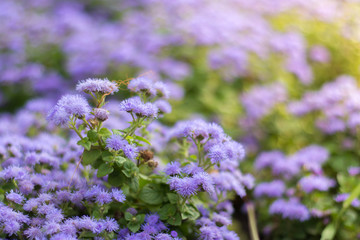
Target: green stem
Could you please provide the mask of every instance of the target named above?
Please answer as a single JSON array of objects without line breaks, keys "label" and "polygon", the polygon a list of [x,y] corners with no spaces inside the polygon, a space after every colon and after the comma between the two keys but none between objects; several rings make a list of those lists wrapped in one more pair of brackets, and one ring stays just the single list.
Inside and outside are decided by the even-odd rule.
[{"label": "green stem", "polygon": [[249,225],[251,237],[252,240],[258,240],[260,239],[258,235],[257,225],[256,222],[255,209],[253,204],[251,203],[246,203],[246,207],[248,214]]}]

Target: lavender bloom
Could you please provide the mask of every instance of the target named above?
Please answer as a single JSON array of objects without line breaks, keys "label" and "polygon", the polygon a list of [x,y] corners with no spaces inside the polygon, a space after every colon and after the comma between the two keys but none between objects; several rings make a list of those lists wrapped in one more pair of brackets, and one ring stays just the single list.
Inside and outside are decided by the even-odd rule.
[{"label": "lavender bloom", "polygon": [[271,182],[266,182],[258,184],[255,189],[254,192],[255,197],[259,198],[260,197],[264,196],[273,197],[281,197],[284,193],[286,188],[284,182],[280,180],[275,180]]},{"label": "lavender bloom", "polygon": [[335,181],[332,179],[326,178],[328,177],[311,175],[309,176],[307,176],[300,179],[299,184],[302,190],[306,192],[307,193],[309,193],[315,190],[323,191],[327,191],[330,188],[335,186]]},{"label": "lavender bloom", "polygon": [[112,197],[117,201],[122,203],[125,202],[126,198],[122,190],[120,189],[112,189]]},{"label": "lavender bloom", "polygon": [[269,213],[272,214],[281,214],[284,219],[287,218],[293,220],[305,221],[309,219],[310,215],[309,211],[305,206],[300,203],[299,203],[297,199],[292,199],[288,201],[287,201],[283,199],[276,199],[272,204],[269,209]]},{"label": "lavender bloom", "polygon": [[14,202],[18,204],[22,204],[22,202],[23,202],[25,198],[20,194],[15,192],[14,193],[12,189],[10,192],[10,193],[7,194],[6,197],[7,200]]},{"label": "lavender bloom", "polygon": [[359,174],[360,174],[360,167],[350,167],[348,170],[348,171],[351,176],[355,176]]},{"label": "lavender bloom", "polygon": [[278,151],[273,151],[269,152],[264,152],[259,155],[256,159],[255,164],[255,168],[258,170],[260,170],[267,167],[272,167],[275,162],[284,160],[285,158],[284,154],[282,152]]},{"label": "lavender bloom", "polygon": [[107,217],[105,221],[104,220],[105,230],[109,232],[116,231],[119,229],[119,226],[115,219],[114,219]]},{"label": "lavender bloom", "polygon": [[245,108],[248,117],[252,119],[257,120],[268,114],[275,105],[279,103],[284,102],[287,98],[287,92],[285,86],[279,83],[276,83],[271,85],[265,86],[259,86],[255,87],[248,92],[242,95],[240,99],[241,102]]},{"label": "lavender bloom", "polygon": [[106,109],[96,108],[92,111],[94,111],[94,115],[98,120],[102,121],[106,121],[108,118],[110,113]]},{"label": "lavender bloom", "polygon": [[158,114],[159,110],[155,105],[149,102],[150,103],[143,103],[139,97],[134,97],[123,101],[120,104],[120,110],[135,114],[140,117],[156,118]]},{"label": "lavender bloom", "polygon": [[132,79],[128,85],[128,89],[134,92],[140,93],[141,92],[153,97],[156,95],[156,88],[155,90],[154,85],[149,79],[142,77]]},{"label": "lavender bloom", "polygon": [[0,225],[3,225],[3,232],[7,233],[9,236],[16,235],[16,234],[20,229],[21,228],[20,224],[16,221],[8,220],[6,220],[1,224]]},{"label": "lavender bloom", "polygon": [[205,172],[201,172],[196,174],[193,176],[194,181],[200,186],[207,192],[211,195],[213,195],[215,192],[214,184],[213,180],[209,174]]},{"label": "lavender bloom", "polygon": [[124,153],[127,158],[134,161],[137,157],[139,153],[138,148],[133,144],[128,144],[124,146],[122,150],[123,150]]},{"label": "lavender bloom", "polygon": [[326,47],[319,45],[314,45],[310,50],[310,58],[314,61],[322,63],[326,63],[329,62],[330,58],[330,54]]},{"label": "lavender bloom", "polygon": [[160,113],[170,113],[172,109],[170,104],[167,101],[163,100],[158,100],[154,102],[155,106],[158,108]]},{"label": "lavender bloom", "polygon": [[118,87],[116,83],[112,82],[107,79],[87,79],[82,81],[81,81],[77,84],[76,89],[76,90],[81,92],[82,91],[86,93],[93,93],[112,94],[118,91]]},{"label": "lavender bloom", "polygon": [[176,175],[181,173],[181,164],[178,162],[171,162],[167,164],[164,172],[168,175]]},{"label": "lavender bloom", "polygon": [[192,195],[195,195],[198,190],[198,181],[197,181],[193,178],[189,177],[181,178],[175,177],[171,177],[168,181],[169,186],[170,184],[170,189],[175,191],[184,197],[188,197]]},{"label": "lavender bloom", "polygon": [[106,140],[106,144],[107,148],[117,151],[122,150],[127,144],[128,146],[128,142],[119,135],[115,134],[114,134],[107,138]]},{"label": "lavender bloom", "polygon": [[227,159],[227,156],[223,145],[216,145],[209,149],[208,157],[210,158],[210,159],[212,163],[218,163],[222,161]]},{"label": "lavender bloom", "polygon": [[59,100],[57,104],[49,113],[47,117],[48,121],[50,121],[57,125],[65,125],[69,120],[70,116],[74,115],[79,118],[87,116],[90,112],[90,105],[89,107],[87,100],[82,97],[78,95],[65,95]]},{"label": "lavender bloom", "polygon": [[28,228],[28,229],[24,231],[24,234],[30,239],[40,239],[44,237],[44,236],[40,228],[35,227],[32,227]]},{"label": "lavender bloom", "polygon": [[154,88],[156,91],[156,95],[160,97],[169,98],[169,91],[166,85],[164,84],[166,83],[161,82],[157,82],[154,84]]},{"label": "lavender bloom", "polygon": [[103,190],[101,190],[96,197],[96,202],[100,205],[102,205],[110,203],[112,200],[112,195],[107,192]]},{"label": "lavender bloom", "polygon": [[[342,202],[346,201],[350,194],[346,193],[341,193],[343,194],[339,194],[333,199],[337,202]],[[354,207],[358,207],[360,206],[360,202],[359,199],[354,199],[351,204]]]}]

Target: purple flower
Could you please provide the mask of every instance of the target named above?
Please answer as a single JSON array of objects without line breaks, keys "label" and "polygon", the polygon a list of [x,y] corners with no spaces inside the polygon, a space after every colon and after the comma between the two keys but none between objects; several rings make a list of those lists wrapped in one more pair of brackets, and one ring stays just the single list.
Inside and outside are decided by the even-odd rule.
[{"label": "purple flower", "polygon": [[154,87],[154,83],[148,79],[143,77],[132,79],[128,85],[128,89],[134,92],[140,93],[141,92],[153,97],[156,95],[156,91],[157,91]]},{"label": "purple flower", "polygon": [[173,238],[176,238],[178,235],[179,234],[175,231],[171,231],[170,233]]},{"label": "purple flower", "polygon": [[217,145],[215,145],[209,149],[208,155],[207,155],[213,164],[218,163],[222,161],[227,159],[227,155],[223,145],[221,144]]},{"label": "purple flower", "polygon": [[127,144],[128,146],[128,142],[119,135],[115,134],[114,134],[107,138],[106,140],[106,144],[107,148],[117,151],[122,150]]},{"label": "purple flower", "polygon": [[126,199],[126,197],[121,189],[112,189],[112,197],[117,201],[123,203]]},{"label": "purple flower", "polygon": [[110,114],[108,110],[100,108],[96,108],[92,111],[94,111],[94,115],[98,120],[102,121],[106,121],[108,119],[109,115]]},{"label": "purple flower", "polygon": [[8,233],[10,237],[11,236],[15,234],[16,236],[16,233],[20,230],[21,226],[20,225],[17,221],[10,220],[6,220],[2,223],[4,224],[0,224],[1,225],[3,225],[3,232],[7,233],[7,235]]},{"label": "purple flower", "polygon": [[96,202],[100,205],[102,205],[110,203],[112,200],[112,195],[107,192],[103,190],[101,190],[96,197]]},{"label": "purple flower", "polygon": [[11,190],[10,193],[7,194],[6,197],[7,200],[14,202],[18,204],[22,204],[23,200],[24,202],[24,197],[19,193],[13,192],[13,190]]},{"label": "purple flower", "polygon": [[165,169],[165,173],[168,175],[176,175],[181,173],[181,164],[178,162],[171,162],[167,164]]},{"label": "purple flower", "polygon": [[205,172],[199,172],[201,173],[196,173],[193,177],[194,181],[200,186],[207,192],[211,195],[213,195],[215,192],[214,184],[213,180],[209,174]]},{"label": "purple flower", "polygon": [[43,228],[44,228],[44,230],[45,234],[50,235],[51,235],[58,232],[59,230],[60,232],[60,225],[57,223],[53,221],[48,221],[50,222],[46,222]]},{"label": "purple flower", "polygon": [[255,189],[254,192],[255,197],[259,198],[260,197],[265,196],[263,195],[270,197],[281,197],[285,191],[286,188],[284,182],[280,180],[275,180],[271,182],[266,182],[258,184]]},{"label": "purple flower", "polygon": [[272,167],[274,163],[280,160],[284,160],[285,158],[284,154],[282,152],[278,151],[272,151],[268,152],[264,152],[262,153],[256,158],[255,163],[255,169],[260,170],[267,167]]},{"label": "purple flower", "polygon": [[24,231],[24,233],[27,237],[27,238],[31,240],[36,239],[42,239],[44,236],[40,228],[34,227],[29,227],[28,229]]},{"label": "purple flower", "polygon": [[198,182],[193,178],[189,177],[181,178],[175,177],[171,177],[168,181],[169,186],[170,184],[170,189],[175,191],[184,197],[187,197],[193,195],[197,192],[198,188]]},{"label": "purple flower", "polygon": [[79,95],[65,95],[60,99],[56,105],[49,113],[47,117],[48,121],[52,122],[57,125],[62,125],[66,124],[69,120],[70,116],[74,115],[79,118],[87,116],[90,112],[90,107],[86,99]]},{"label": "purple flower", "polygon": [[157,82],[154,84],[154,88],[156,91],[156,95],[160,97],[169,98],[169,91],[165,83],[161,82]]},{"label": "purple flower", "polygon": [[158,100],[154,102],[155,106],[158,108],[160,113],[170,113],[172,110],[171,106],[167,101],[160,99],[162,100]]},{"label": "purple flower", "polygon": [[107,79],[88,79],[81,81],[77,84],[76,89],[78,91],[82,91],[86,93],[92,92],[93,93],[100,92],[98,93],[107,94],[113,94],[113,93],[118,91],[118,87],[116,83],[114,82],[112,82]]},{"label": "purple flower", "polygon": [[139,97],[134,97],[125,100],[120,103],[120,110],[135,114],[140,117],[156,118],[158,114],[159,110],[154,104],[149,102],[147,103],[143,103]]},{"label": "purple flower", "polygon": [[299,203],[297,199],[292,199],[288,201],[287,201],[283,199],[276,199],[272,204],[269,209],[269,213],[272,214],[278,214],[282,215],[283,218],[287,218],[292,220],[296,219],[302,221],[308,220],[310,218],[310,214],[308,209],[303,205]]},{"label": "purple flower", "polygon": [[335,181],[332,179],[326,178],[328,177],[311,175],[309,176],[307,176],[300,179],[299,184],[301,188],[304,192],[309,193],[315,190],[323,191],[327,191],[330,188],[335,186]]},{"label": "purple flower", "polygon": [[[337,202],[343,202],[347,200],[350,194],[346,193],[341,193],[343,194],[339,194],[333,199]],[[360,202],[359,199],[355,198],[352,202],[351,205],[354,207],[358,207],[360,206]]]},{"label": "purple flower", "polygon": [[204,226],[199,229],[200,230],[200,234],[199,239],[203,240],[220,239],[221,239],[221,234],[218,228],[210,226]]},{"label": "purple flower", "polygon": [[349,167],[348,169],[348,173],[352,176],[354,176],[360,174],[360,167]]},{"label": "purple flower", "polygon": [[226,226],[230,225],[232,223],[231,218],[230,216],[223,212],[221,214],[217,213],[214,213],[212,218],[214,222],[219,223]]},{"label": "purple flower", "polygon": [[107,138],[106,143],[107,148],[117,151],[121,150],[124,152],[125,156],[131,160],[135,160],[138,155],[139,152],[137,147],[134,145],[129,143],[119,135],[115,134],[114,134]]},{"label": "purple flower", "polygon": [[107,217],[105,221],[104,219],[104,224],[105,230],[109,232],[116,231],[119,229],[119,226],[115,219],[114,219]]},{"label": "purple flower", "polygon": [[135,160],[139,153],[138,148],[133,144],[128,144],[126,145],[122,148],[122,149],[126,157],[131,160]]}]

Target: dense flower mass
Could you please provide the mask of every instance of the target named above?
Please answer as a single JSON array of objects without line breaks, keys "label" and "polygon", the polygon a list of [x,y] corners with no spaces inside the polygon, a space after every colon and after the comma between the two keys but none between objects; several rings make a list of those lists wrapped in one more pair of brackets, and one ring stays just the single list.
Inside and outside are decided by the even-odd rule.
[{"label": "dense flower mass", "polygon": [[[110,93],[106,87],[110,81],[88,79],[79,83],[78,88],[93,97],[95,107],[91,109],[90,105],[85,98],[79,95],[66,95],[62,97],[48,115],[48,121],[68,127],[76,133],[68,139],[49,133],[41,133],[34,137],[8,135],[0,140],[1,159],[0,183],[5,192],[0,209],[0,236],[34,239],[79,239],[84,237],[114,239],[188,239],[189,233],[178,227],[190,223],[198,239],[207,239],[211,236],[227,239],[240,239],[226,227],[232,224],[232,208],[229,200],[234,192],[243,198],[246,194],[246,188],[251,189],[255,181],[250,174],[242,174],[238,168],[245,155],[244,147],[226,135],[220,126],[200,120],[181,122],[152,142],[164,140],[163,144],[169,145],[165,149],[174,147],[174,140],[189,152],[197,155],[185,154],[175,161],[169,161],[183,151],[168,152],[168,158],[159,159],[155,157],[149,140],[156,132],[151,129],[145,131],[154,118],[150,113],[155,101],[163,101],[163,99],[146,101],[147,92],[141,91],[137,93],[141,96],[123,100],[116,108],[120,111],[128,112],[131,116],[130,126],[120,129],[110,129],[103,127],[111,117],[111,111],[102,107],[108,105],[105,98]],[[157,83],[155,87],[157,97],[167,97],[166,85]],[[221,148],[223,158],[214,160],[215,147]],[[165,169],[158,168],[159,162],[167,163]],[[209,195],[203,200],[197,198],[199,194]],[[134,78],[129,85],[136,85],[139,80]],[[153,116],[161,112],[155,107]],[[98,83],[105,85],[90,88]],[[117,121],[128,121],[118,117]]]},{"label": "dense flower mass", "polygon": [[1,0],[0,8],[0,239],[62,239],[221,240],[255,239],[357,239],[360,235],[360,183],[359,145],[360,107],[360,33],[360,2],[356,0],[278,0],[274,1],[260,0],[152,0],[94,1],[72,0]]}]

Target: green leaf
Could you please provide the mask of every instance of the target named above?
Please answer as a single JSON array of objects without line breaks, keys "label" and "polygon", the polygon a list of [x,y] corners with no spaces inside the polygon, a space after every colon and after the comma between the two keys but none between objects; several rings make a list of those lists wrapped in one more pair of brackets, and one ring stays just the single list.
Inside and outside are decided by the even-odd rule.
[{"label": "green leaf", "polygon": [[185,220],[185,219],[194,220],[198,219],[200,216],[200,214],[197,209],[191,206],[187,205],[185,205],[184,210],[181,214],[182,215],[182,219]]},{"label": "green leaf", "polygon": [[168,218],[167,222],[172,225],[176,226],[180,226],[182,221],[181,215],[178,211],[175,215]]},{"label": "green leaf", "polygon": [[96,143],[98,140],[98,134],[97,132],[93,130],[89,130],[87,133],[87,136],[92,143]]},{"label": "green leaf", "polygon": [[136,216],[136,222],[142,224],[144,222],[145,218],[145,214],[140,214]]},{"label": "green leaf", "polygon": [[77,142],[78,145],[82,146],[87,150],[89,151],[91,148],[91,143],[87,137],[86,137],[82,139]]},{"label": "green leaf", "polygon": [[102,153],[102,157],[103,161],[108,162],[112,162],[114,158],[114,156],[111,152],[107,151],[105,151]]},{"label": "green leaf", "polygon": [[137,177],[133,177],[132,179],[131,177],[130,183],[129,185],[131,190],[134,192],[138,192],[139,188],[139,178]]},{"label": "green leaf", "polygon": [[167,193],[167,197],[168,197],[170,203],[173,204],[177,204],[178,202],[178,194],[174,193]]},{"label": "green leaf", "polygon": [[125,176],[129,177],[129,178],[139,171],[136,165],[136,164],[129,160],[126,160],[123,165],[124,169],[121,171],[123,172]]},{"label": "green leaf", "polygon": [[106,138],[107,137],[111,136],[112,135],[111,131],[106,128],[101,128],[98,134],[101,136]]},{"label": "green leaf", "polygon": [[116,164],[120,167],[123,166],[123,162],[124,163],[128,160],[125,158],[120,156],[116,156],[114,159]]},{"label": "green leaf", "polygon": [[100,166],[97,172],[97,177],[99,177],[100,178],[105,176],[113,172],[114,170],[115,169],[111,166],[105,163],[104,163],[101,165]]},{"label": "green leaf", "polygon": [[332,223],[328,225],[327,226],[323,231],[321,235],[321,240],[332,240],[335,236],[336,232],[336,228],[334,223]]},{"label": "green leaf", "polygon": [[101,155],[101,151],[97,149],[93,149],[91,150],[84,150],[82,157],[83,158],[82,163],[85,165],[93,164],[99,157]]},{"label": "green leaf", "polygon": [[117,168],[115,172],[114,170],[108,177],[108,183],[112,185],[113,186],[117,187],[121,185],[121,184],[126,182],[126,177],[120,172],[122,171],[117,171]]},{"label": "green leaf", "polygon": [[152,144],[146,139],[140,136],[135,135],[134,138],[139,141],[144,142],[150,145]]},{"label": "green leaf", "polygon": [[144,186],[139,195],[140,200],[148,204],[155,205],[161,204],[163,201],[163,195],[164,195],[161,189],[158,185],[154,184],[148,184]]},{"label": "green leaf", "polygon": [[133,218],[133,215],[129,212],[125,212],[125,218],[128,222],[129,221]]},{"label": "green leaf", "polygon": [[123,131],[122,130],[112,129],[113,134],[122,135],[123,133]]},{"label": "green leaf", "polygon": [[175,205],[171,204],[167,204],[162,207],[161,208],[158,212],[159,215],[161,220],[166,220],[170,217],[174,215],[176,213],[177,207]]},{"label": "green leaf", "polygon": [[127,225],[127,226],[129,229],[131,231],[135,233],[136,232],[140,229],[141,224],[140,224],[136,222],[129,222]]}]

